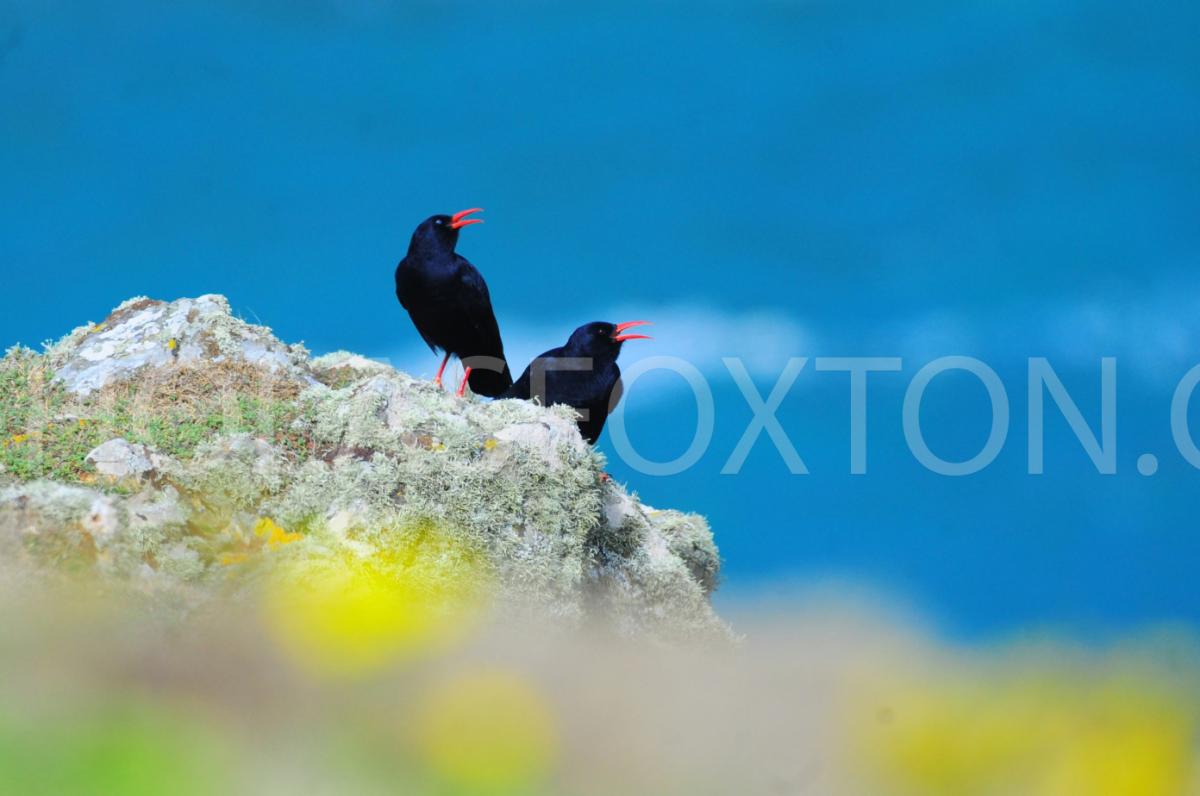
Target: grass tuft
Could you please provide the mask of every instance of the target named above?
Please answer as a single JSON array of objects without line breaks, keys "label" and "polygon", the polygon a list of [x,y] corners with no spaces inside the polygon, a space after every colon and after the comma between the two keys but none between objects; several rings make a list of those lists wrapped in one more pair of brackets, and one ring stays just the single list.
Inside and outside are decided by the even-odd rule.
[{"label": "grass tuft", "polygon": [[93,484],[96,472],[86,460],[88,452],[114,437],[150,446],[164,455],[183,461],[191,459],[199,445],[222,434],[248,434],[271,441],[298,462],[310,456],[315,446],[295,422],[304,416],[305,408],[298,400],[299,386],[266,370],[244,362],[208,362],[197,365],[140,372],[138,380],[111,385],[93,396],[79,397],[67,393],[52,377],[42,355],[19,347],[0,359],[0,465],[8,475],[22,481],[46,478],[61,482]]}]

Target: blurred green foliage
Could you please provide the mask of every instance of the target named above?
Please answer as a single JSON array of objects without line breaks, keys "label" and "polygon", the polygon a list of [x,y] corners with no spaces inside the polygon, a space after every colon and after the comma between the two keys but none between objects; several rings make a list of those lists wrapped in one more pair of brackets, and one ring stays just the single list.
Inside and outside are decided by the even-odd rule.
[{"label": "blurred green foliage", "polygon": [[0,718],[0,781],[5,792],[27,796],[94,796],[149,796],[169,793],[178,796],[222,793],[227,779],[227,752],[221,739],[192,716],[162,705],[130,700],[75,714],[39,719],[9,715]]}]

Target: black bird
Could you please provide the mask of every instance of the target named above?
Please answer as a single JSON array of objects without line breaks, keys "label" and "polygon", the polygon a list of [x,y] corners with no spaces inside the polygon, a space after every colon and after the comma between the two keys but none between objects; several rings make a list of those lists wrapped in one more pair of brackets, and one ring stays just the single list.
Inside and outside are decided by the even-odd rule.
[{"label": "black bird", "polygon": [[433,215],[416,228],[406,255],[397,266],[395,273],[396,295],[424,340],[436,354],[439,349],[446,352],[434,382],[440,387],[447,362],[453,354],[465,365],[465,373],[457,394],[462,397],[468,384],[475,393],[489,397],[498,396],[512,385],[512,377],[505,360],[502,341],[486,284],[478,270],[455,250],[460,228],[483,222],[478,218],[466,218],[482,208],[471,208],[451,215]]},{"label": "black bird", "polygon": [[576,329],[565,345],[545,352],[535,359],[503,398],[538,399],[543,406],[562,404],[572,406],[580,415],[578,426],[583,437],[593,444],[599,437],[610,412],[618,403],[622,394],[620,371],[616,361],[625,341],[635,339],[652,339],[643,334],[625,334],[626,329],[648,324],[648,321],[632,321],[624,323],[592,322]]}]

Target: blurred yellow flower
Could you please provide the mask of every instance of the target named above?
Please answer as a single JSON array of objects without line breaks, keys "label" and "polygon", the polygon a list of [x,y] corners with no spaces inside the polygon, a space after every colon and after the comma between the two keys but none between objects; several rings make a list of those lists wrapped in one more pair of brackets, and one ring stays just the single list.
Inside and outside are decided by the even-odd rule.
[{"label": "blurred yellow flower", "polygon": [[497,670],[476,672],[446,680],[427,694],[419,709],[413,727],[420,756],[435,774],[447,783],[472,794],[530,793],[545,781],[551,772],[559,747],[554,717],[547,700],[521,677]]},{"label": "blurred yellow flower", "polygon": [[319,674],[355,677],[395,662],[442,649],[469,631],[490,585],[490,573],[482,556],[454,536],[427,522],[401,529],[384,529],[372,537],[372,545],[357,539],[327,540],[331,546],[311,545],[279,568],[264,601],[264,619],[275,638],[301,665]]},{"label": "blurred yellow flower", "polygon": [[1125,680],[1096,684],[1080,683],[1062,674],[1019,673],[973,679],[959,675],[938,681],[900,682],[874,693],[886,719],[860,723],[854,747],[875,777],[873,792],[883,794],[1008,794],[1032,796],[1184,796],[1196,773],[1191,752],[1197,733],[1197,706],[1163,692],[1152,680]]},{"label": "blurred yellow flower", "polygon": [[1195,715],[1163,694],[1133,682],[1110,685],[1078,706],[1079,710],[1038,795],[1072,794],[1162,796],[1184,794],[1195,772],[1192,753],[1196,730]]}]

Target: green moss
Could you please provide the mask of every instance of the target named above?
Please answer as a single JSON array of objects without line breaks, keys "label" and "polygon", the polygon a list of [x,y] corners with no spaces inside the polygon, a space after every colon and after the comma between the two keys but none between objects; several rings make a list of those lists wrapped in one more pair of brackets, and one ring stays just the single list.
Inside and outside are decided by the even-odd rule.
[{"label": "green moss", "polygon": [[254,397],[238,396],[226,406],[208,402],[166,408],[161,415],[134,415],[126,411],[107,417],[101,417],[107,430],[132,442],[148,445],[163,453],[178,459],[191,459],[199,446],[217,436],[231,434],[249,434],[273,440],[297,457],[305,457],[311,448],[307,440],[292,431],[291,424],[302,413],[295,401],[272,401]]},{"label": "green moss", "polygon": [[0,362],[0,436],[6,439],[22,433],[26,426],[27,420],[33,408],[34,394],[31,388],[31,373],[37,361],[37,355],[28,349],[14,348]]},{"label": "green moss", "polygon": [[[309,456],[314,446],[296,421],[305,417],[306,407],[294,397],[274,397],[268,389],[259,394],[243,394],[220,387],[228,374],[216,367],[208,374],[203,367],[187,371],[198,385],[189,385],[193,389],[174,391],[159,389],[149,399],[143,395],[144,385],[133,383],[118,385],[102,395],[79,397],[70,395],[50,377],[46,357],[18,347],[0,359],[0,465],[7,474],[23,482],[43,478],[66,482],[93,483],[95,470],[86,460],[87,454],[101,443],[117,438],[152,447],[160,453],[181,460],[191,459],[202,444],[221,435],[250,434],[270,440],[298,461]],[[204,379],[210,380],[212,389],[205,389]]]}]

